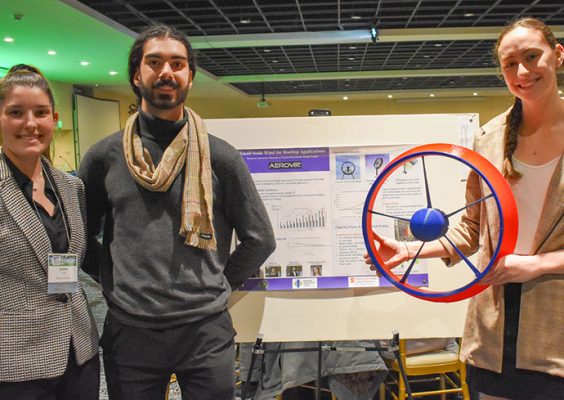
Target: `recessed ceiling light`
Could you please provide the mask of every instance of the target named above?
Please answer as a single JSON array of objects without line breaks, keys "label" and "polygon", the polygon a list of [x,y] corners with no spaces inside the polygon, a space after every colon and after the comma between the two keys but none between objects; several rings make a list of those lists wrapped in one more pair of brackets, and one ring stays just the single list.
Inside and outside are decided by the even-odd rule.
[{"label": "recessed ceiling light", "polygon": [[434,97],[436,96],[432,93],[431,92],[430,97]]},{"label": "recessed ceiling light", "polygon": [[111,76],[116,75],[119,73],[116,71],[109,71],[109,75],[113,75]]},{"label": "recessed ceiling light", "polygon": [[56,51],[52,50],[50,50],[46,53],[49,55],[55,55],[57,54]]},{"label": "recessed ceiling light", "polygon": [[81,61],[80,64],[82,66],[88,66],[90,63],[91,62],[85,61]]},{"label": "recessed ceiling light", "polygon": [[469,12],[471,13],[466,13],[465,12],[464,17],[472,17],[476,14]]},{"label": "recessed ceiling light", "polygon": [[474,91],[473,96],[478,96],[478,94],[479,93],[475,92]]},{"label": "recessed ceiling light", "polygon": [[390,94],[386,96],[390,99],[393,98],[393,95]]},{"label": "recessed ceiling light", "polygon": [[11,37],[6,37],[5,36],[4,41],[9,43],[14,42],[14,39]]},{"label": "recessed ceiling light", "polygon": [[343,95],[342,100],[346,100],[345,101],[349,99],[349,97],[348,96],[344,96]]},{"label": "recessed ceiling light", "polygon": [[358,15],[353,15],[352,14],[351,19],[355,20],[359,20],[362,19],[362,16]]}]

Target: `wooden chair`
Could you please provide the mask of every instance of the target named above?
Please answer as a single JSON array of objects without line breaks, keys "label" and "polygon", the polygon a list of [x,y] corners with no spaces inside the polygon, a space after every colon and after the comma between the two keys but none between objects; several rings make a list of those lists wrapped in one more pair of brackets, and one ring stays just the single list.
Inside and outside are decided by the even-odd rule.
[{"label": "wooden chair", "polygon": [[[447,393],[462,393],[464,400],[470,400],[468,387],[465,380],[466,376],[465,364],[459,360],[459,353],[443,349],[419,354],[409,355],[406,354],[406,339],[400,339],[399,347],[400,357],[404,366],[408,381],[409,381],[413,398],[424,396],[440,395],[442,400],[446,400]],[[400,374],[397,360],[385,357],[384,359],[390,372],[388,378],[381,384],[380,391],[380,400],[385,400],[385,394],[387,390],[392,396],[394,400],[403,400],[407,398],[405,383]],[[440,382],[440,389],[415,392],[413,383],[432,380]],[[415,379],[410,379],[413,377],[419,377]]]}]

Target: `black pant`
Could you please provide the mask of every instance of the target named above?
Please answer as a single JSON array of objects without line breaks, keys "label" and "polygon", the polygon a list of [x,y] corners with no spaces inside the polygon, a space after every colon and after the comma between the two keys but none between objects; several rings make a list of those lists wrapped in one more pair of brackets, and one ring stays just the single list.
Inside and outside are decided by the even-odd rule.
[{"label": "black pant", "polygon": [[163,399],[171,374],[175,373],[184,399],[197,400],[233,400],[235,390],[235,349],[233,340],[235,333],[229,313],[227,311],[196,322],[169,329],[150,329],[133,327],[122,324],[108,313],[101,341],[109,398],[113,400],[148,400]]},{"label": "black pant", "polygon": [[67,367],[63,375],[57,378],[17,382],[0,382],[0,400],[74,400],[78,399],[85,400],[99,400],[100,372],[100,361],[97,355],[79,367],[76,363],[74,351],[71,345]]}]

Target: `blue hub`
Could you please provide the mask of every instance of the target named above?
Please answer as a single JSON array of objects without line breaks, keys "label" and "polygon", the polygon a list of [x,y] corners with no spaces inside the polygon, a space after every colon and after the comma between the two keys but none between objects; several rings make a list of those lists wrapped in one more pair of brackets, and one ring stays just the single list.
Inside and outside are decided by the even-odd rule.
[{"label": "blue hub", "polygon": [[423,208],[414,213],[410,221],[410,229],[415,238],[421,241],[426,242],[432,241],[437,239],[444,235],[447,231],[449,226],[449,221],[445,214],[440,210],[432,208]]}]

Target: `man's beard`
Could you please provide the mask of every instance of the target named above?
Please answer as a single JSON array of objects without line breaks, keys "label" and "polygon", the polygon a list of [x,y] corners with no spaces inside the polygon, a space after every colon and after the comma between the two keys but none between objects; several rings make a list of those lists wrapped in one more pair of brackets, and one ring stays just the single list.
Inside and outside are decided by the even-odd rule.
[{"label": "man's beard", "polygon": [[[165,81],[159,80],[150,87],[146,87],[141,82],[140,90],[142,98],[150,105],[156,109],[167,110],[173,109],[184,104],[189,91],[188,85],[183,91],[179,86],[178,83],[171,81]],[[154,90],[165,85],[174,86],[176,97],[175,101],[169,94],[156,94]]]}]

